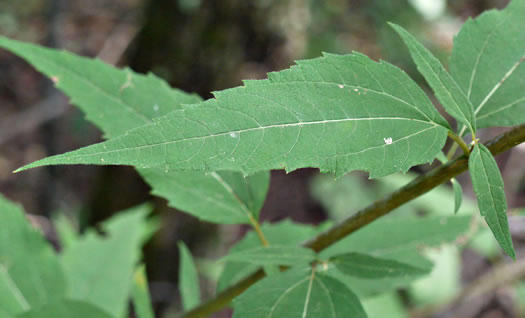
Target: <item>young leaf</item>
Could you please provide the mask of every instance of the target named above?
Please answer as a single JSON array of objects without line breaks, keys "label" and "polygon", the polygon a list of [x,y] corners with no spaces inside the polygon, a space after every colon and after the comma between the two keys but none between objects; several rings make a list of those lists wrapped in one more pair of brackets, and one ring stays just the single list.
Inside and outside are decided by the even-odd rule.
[{"label": "young leaf", "polygon": [[456,178],[453,178],[450,180],[453,188],[454,194],[454,214],[457,214],[461,206],[462,202],[462,189],[461,185],[457,180]]},{"label": "young leaf", "polygon": [[61,318],[69,318],[73,317],[78,318],[115,318],[112,316],[100,309],[87,302],[64,299],[61,300],[38,307],[15,317],[18,318],[40,318],[44,317]]},{"label": "young leaf", "polygon": [[400,26],[392,23],[390,24],[401,37],[409,49],[411,55],[419,71],[424,77],[445,109],[456,119],[469,127],[471,132],[475,132],[476,128],[476,122],[474,114],[473,106],[458,85],[445,69],[437,58],[408,32]]},{"label": "young leaf", "polygon": [[251,287],[233,301],[234,318],[242,317],[261,318],[266,317],[283,318],[335,317],[349,317],[356,318],[367,317],[359,300],[351,290],[335,279],[309,269],[294,269],[265,278]]},{"label": "young leaf", "polygon": [[220,261],[232,261],[250,263],[261,265],[287,265],[289,266],[303,264],[307,264],[315,260],[315,252],[310,249],[296,246],[272,245],[268,246],[261,246],[232,253],[229,254]]},{"label": "young leaf", "polygon": [[[119,70],[100,61],[77,56],[67,52],[53,50],[0,37],[0,45],[25,59],[39,70],[56,81],[56,86],[71,98],[73,103],[85,112],[87,118],[101,129],[107,138],[117,137],[128,131],[153,122],[158,117],[182,108],[183,104],[202,102],[202,98],[169,87],[165,82],[151,74],[147,76],[137,74],[128,69]],[[182,172],[161,168],[137,170],[151,187],[154,194],[166,198],[172,206],[207,221],[222,223],[249,223],[247,209],[256,217],[262,205],[268,188],[269,172],[263,172],[245,180],[240,173],[223,172],[209,175],[199,172]]]},{"label": "young leaf", "polygon": [[133,304],[134,312],[138,318],[155,318],[154,314],[149,293],[144,265],[142,265],[135,270],[131,295]]},{"label": "young leaf", "polygon": [[284,168],[289,171],[303,167],[318,167],[324,172],[332,172],[339,176],[356,169],[369,171],[372,177],[379,177],[399,171],[407,171],[411,166],[432,161],[444,144],[449,127],[422,91],[403,71],[385,62],[376,63],[363,55],[357,53],[343,56],[331,55],[300,62],[290,69],[270,74],[268,80],[246,81],[245,86],[214,93],[217,98],[172,112],[148,125],[136,129],[108,141],[65,154],[47,158],[23,167],[19,171],[38,166],[57,164],[119,164],[143,167],[161,167],[173,170],[201,170],[211,172],[222,170],[238,171],[249,174],[264,170]]},{"label": "young leaf", "polygon": [[328,261],[333,264],[344,274],[360,278],[377,279],[377,278],[405,276],[422,275],[429,272],[428,270],[420,268],[407,264],[392,260],[370,256],[370,255],[359,253],[347,253],[334,256]]},{"label": "young leaf", "polygon": [[266,197],[269,185],[270,174],[266,171],[245,178],[239,173],[224,171],[211,173],[207,175],[202,172],[184,171],[172,171],[166,172],[162,169],[138,169],[141,175],[152,187],[152,193],[167,199],[169,205],[187,212],[205,221],[227,224],[250,223],[250,218],[257,218]]},{"label": "young leaf", "polygon": [[485,217],[486,222],[500,245],[509,256],[515,259],[515,253],[511,237],[506,213],[507,205],[505,195],[503,188],[503,181],[499,169],[495,160],[490,151],[482,144],[476,144],[469,158],[469,170],[474,191],[478,200],[478,204],[481,215]]},{"label": "young leaf", "polygon": [[[121,317],[125,311],[127,300],[131,290],[133,271],[141,253],[142,238],[145,225],[145,215],[151,211],[150,205],[142,205],[122,212],[105,223],[107,237],[102,237],[91,231],[81,237],[71,246],[64,250],[61,256],[61,260],[70,286],[69,298],[86,301],[117,317]],[[85,257],[89,255],[89,262]]]},{"label": "young leaf", "polygon": [[9,315],[14,315],[62,298],[66,292],[66,284],[63,271],[50,245],[39,232],[30,226],[21,207],[9,201],[0,194],[0,245],[0,302],[2,311]]},{"label": "young leaf", "polygon": [[179,242],[180,260],[181,260],[179,272],[180,288],[180,292],[182,300],[184,310],[186,311],[191,309],[200,303],[201,294],[200,296],[199,278],[191,253],[183,242]]},{"label": "young leaf", "polygon": [[502,11],[493,10],[485,12],[475,19],[466,21],[455,40],[450,65],[451,74],[473,104],[479,128],[494,126],[510,126],[525,123],[525,90],[523,89],[525,73],[525,34],[522,30],[525,17],[525,0],[514,0]]},{"label": "young leaf", "polygon": [[200,102],[201,98],[169,87],[167,83],[152,74],[146,76],[135,73],[128,69],[119,70],[97,59],[90,59],[78,56],[65,51],[59,51],[0,37],[0,46],[23,58],[54,81],[56,86],[71,98],[71,102],[85,112],[87,119],[102,129],[107,137],[115,137],[135,128],[152,123],[154,118],[164,115],[173,110],[173,105],[189,104]]}]

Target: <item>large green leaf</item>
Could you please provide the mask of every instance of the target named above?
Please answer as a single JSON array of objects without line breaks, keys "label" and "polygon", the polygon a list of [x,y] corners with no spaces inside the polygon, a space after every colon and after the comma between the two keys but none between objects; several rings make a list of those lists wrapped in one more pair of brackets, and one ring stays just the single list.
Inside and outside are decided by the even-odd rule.
[{"label": "large green leaf", "polygon": [[179,242],[180,261],[179,276],[179,280],[180,282],[179,287],[183,306],[184,310],[189,310],[198,305],[201,300],[199,280],[198,273],[192,256],[189,250],[183,242]]},{"label": "large green leaf", "polygon": [[269,246],[261,246],[231,253],[222,259],[222,261],[232,261],[256,264],[259,265],[287,265],[291,266],[294,265],[307,264],[315,260],[315,252],[310,249],[302,247],[286,245],[271,245]]},{"label": "large green leaf", "polygon": [[458,85],[445,69],[438,59],[427,49],[420,43],[408,32],[403,28],[394,24],[390,24],[401,37],[409,49],[410,53],[416,64],[418,69],[433,90],[436,96],[446,110],[459,121],[468,126],[471,132],[475,132],[476,128],[476,122],[474,114],[473,106]]},{"label": "large green leaf", "polygon": [[153,194],[166,198],[171,206],[187,212],[201,219],[212,222],[233,224],[242,223],[250,223],[251,218],[256,218],[265,200],[269,185],[270,176],[268,172],[261,172],[248,177],[243,177],[240,173],[224,171],[207,174],[191,171],[166,171],[162,169],[151,168],[147,169],[139,169],[140,174],[152,187]]},{"label": "large green leaf", "polygon": [[267,277],[251,287],[233,301],[234,317],[269,318],[299,318],[316,317],[339,318],[347,317],[358,318],[367,316],[359,300],[352,291],[343,284],[335,279],[309,269],[293,269],[286,272]]},{"label": "large green leaf", "polygon": [[145,216],[152,208],[148,205],[142,205],[122,212],[105,223],[106,236],[102,237],[91,231],[81,237],[62,252],[61,259],[70,287],[69,298],[88,302],[117,317],[121,317],[125,311],[127,302],[131,289],[134,269],[141,253],[142,238],[146,223]]},{"label": "large green leaf", "polygon": [[365,254],[353,252],[337,255],[331,258],[329,262],[346,275],[362,278],[374,279],[387,277],[410,276],[426,274],[428,271],[417,267],[393,260],[375,257]]},{"label": "large green leaf", "polygon": [[476,195],[480,212],[482,216],[484,216],[487,223],[499,244],[508,255],[515,259],[515,253],[511,237],[506,213],[507,207],[505,193],[503,189],[503,180],[496,162],[490,151],[482,144],[476,144],[469,158],[469,170],[474,191]]},{"label": "large green leaf", "polygon": [[[99,61],[77,56],[67,52],[53,50],[0,37],[0,45],[22,57],[56,82],[56,86],[69,96],[74,104],[84,111],[87,118],[101,129],[108,138],[116,137],[128,131],[153,122],[158,117],[182,108],[183,104],[202,102],[200,97],[171,88],[163,81],[151,74],[147,76],[137,74],[128,69],[119,70]],[[175,171],[161,167],[153,169],[137,169],[141,175],[151,187],[154,194],[166,198],[172,206],[207,221],[223,223],[249,223],[248,209],[255,218],[263,203],[268,188],[269,172],[264,172],[245,180],[240,173],[223,172],[206,175],[201,172],[185,172]]]},{"label": "large green leaf", "polygon": [[507,8],[501,11],[494,10],[486,12],[475,19],[466,22],[455,39],[450,66],[451,74],[473,104],[477,120],[477,127],[502,126],[511,126],[525,122],[525,89],[525,67],[522,63],[525,59],[525,34],[523,30],[523,21],[525,17],[525,0],[513,0]]},{"label": "large green leaf", "polygon": [[66,290],[66,285],[63,270],[57,260],[51,247],[40,233],[30,226],[21,207],[9,201],[0,195],[0,243],[0,308],[5,314],[14,315],[48,303],[64,297]]},{"label": "large green leaf", "polygon": [[46,317],[53,318],[73,318],[71,317],[80,318],[115,318],[112,316],[100,309],[86,302],[65,299],[56,302],[47,304],[17,316],[15,318],[42,318]]},{"label": "large green leaf", "polygon": [[302,61],[288,70],[269,74],[269,80],[246,81],[245,86],[214,93],[216,98],[197,105],[186,106],[181,110],[172,112],[148,125],[136,129],[108,141],[65,154],[47,158],[25,166],[22,170],[38,166],[57,164],[121,164],[142,167],[161,167],[172,170],[201,170],[211,172],[219,170],[239,171],[248,174],[264,170],[284,168],[288,171],[303,167],[318,167],[324,172],[332,172],[339,176],[356,169],[369,171],[372,177],[380,177],[398,171],[407,171],[411,166],[432,161],[444,144],[449,126],[422,91],[403,71],[385,62],[375,62],[363,55],[357,53],[343,56],[329,55],[317,59]]}]

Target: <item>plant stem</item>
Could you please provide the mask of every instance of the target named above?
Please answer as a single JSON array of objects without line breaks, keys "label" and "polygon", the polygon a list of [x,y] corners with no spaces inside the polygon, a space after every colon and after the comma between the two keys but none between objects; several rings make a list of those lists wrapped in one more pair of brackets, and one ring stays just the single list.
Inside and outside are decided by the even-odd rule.
[{"label": "plant stem", "polygon": [[[303,246],[308,247],[318,252],[337,242],[375,220],[387,214],[396,208],[420,196],[468,169],[468,158],[465,154],[415,179],[389,196],[375,202],[338,224],[303,244]],[[264,271],[260,269],[219,293],[216,297],[204,303],[190,311],[182,314],[182,317],[206,317],[228,305],[232,299],[265,276]],[[525,141],[525,123],[497,137],[486,144],[494,156]]]},{"label": "plant stem", "polygon": [[270,245],[263,233],[259,223],[253,216],[250,212],[249,216],[251,224],[255,231],[259,239],[263,245],[263,246],[267,246],[266,247]]},{"label": "plant stem", "polygon": [[455,141],[455,143],[451,148],[448,154],[447,153],[447,158],[450,160],[457,148],[457,146],[454,148],[455,145],[459,145],[462,149],[464,153],[464,154],[468,156],[470,154],[470,150],[468,146],[461,137],[460,137],[453,132],[452,131],[448,131],[448,137]]}]

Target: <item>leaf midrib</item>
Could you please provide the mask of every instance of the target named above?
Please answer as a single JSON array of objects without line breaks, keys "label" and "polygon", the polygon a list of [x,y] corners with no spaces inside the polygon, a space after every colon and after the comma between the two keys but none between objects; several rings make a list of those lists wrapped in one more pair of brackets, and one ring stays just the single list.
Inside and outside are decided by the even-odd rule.
[{"label": "leaf midrib", "polygon": [[[301,127],[306,125],[327,124],[335,123],[339,122],[360,121],[385,120],[396,120],[415,121],[427,124],[432,124],[427,129],[420,130],[413,134],[405,136],[396,140],[392,141],[392,144],[426,131],[438,127],[444,127],[440,125],[424,121],[409,118],[391,117],[377,117],[375,118],[353,118],[329,120],[283,124],[270,125],[244,129],[235,130],[214,134],[193,137],[156,143],[152,143],[145,145],[123,148],[88,154],[84,154],[68,156],[68,158],[88,157],[114,153],[130,149],[140,149],[158,146],[174,144],[182,142],[217,137],[228,135],[232,133],[243,133],[245,132],[262,130],[274,128],[295,127]],[[386,144],[378,146],[370,147],[358,152],[347,154],[354,154],[358,153],[379,147],[384,147]]]}]

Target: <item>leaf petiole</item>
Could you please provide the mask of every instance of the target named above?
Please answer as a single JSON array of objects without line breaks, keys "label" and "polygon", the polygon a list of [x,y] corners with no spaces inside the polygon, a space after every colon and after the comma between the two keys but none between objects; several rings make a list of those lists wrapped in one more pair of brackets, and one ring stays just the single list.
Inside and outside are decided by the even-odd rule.
[{"label": "leaf petiole", "polygon": [[263,246],[267,246],[266,247],[270,245],[261,229],[259,222],[255,219],[251,213],[250,212],[249,217],[251,224]]},{"label": "leaf petiole", "polygon": [[452,146],[447,154],[447,159],[448,157],[449,161],[455,152],[458,146],[462,149],[465,154],[465,155],[469,156],[470,154],[470,150],[468,146],[461,137],[460,137],[453,132],[452,131],[448,131],[448,137],[452,139],[455,143]]}]

